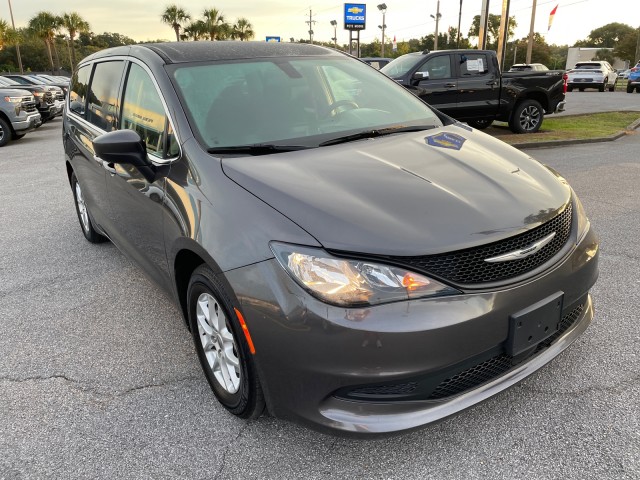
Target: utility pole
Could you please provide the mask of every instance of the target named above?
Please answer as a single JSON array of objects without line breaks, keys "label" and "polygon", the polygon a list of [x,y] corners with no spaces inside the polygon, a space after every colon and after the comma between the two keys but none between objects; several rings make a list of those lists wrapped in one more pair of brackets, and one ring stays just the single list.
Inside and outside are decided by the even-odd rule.
[{"label": "utility pole", "polygon": [[431,18],[435,19],[436,24],[435,28],[434,47],[434,51],[438,51],[438,35],[439,19],[440,19],[442,15],[440,13],[440,0],[438,0],[437,3],[437,8],[436,15],[430,15]]},{"label": "utility pole", "polygon": [[460,0],[459,15],[458,27],[457,38],[457,46],[456,48],[460,49],[460,43],[461,31],[460,33],[461,25],[461,16],[462,6],[463,0]]},{"label": "utility pole", "polygon": [[501,68],[504,66],[506,57],[506,48],[509,35],[509,18],[510,0],[503,0],[500,26],[499,33],[497,53],[498,58],[498,62]]},{"label": "utility pole", "polygon": [[528,64],[532,63],[531,62],[532,51],[534,39],[534,33],[535,19],[537,0],[533,0],[532,12],[531,19],[530,28],[527,47],[526,62]]},{"label": "utility pole", "polygon": [[313,30],[313,26],[316,22],[317,21],[313,20],[312,10],[310,8],[309,13],[309,20],[304,22],[309,25],[309,29],[308,34],[309,32],[310,43],[313,44],[313,35],[314,31]]},{"label": "utility pole", "polygon": [[480,20],[479,31],[479,36],[478,49],[482,50],[486,50],[487,40],[487,35],[489,15],[489,0],[483,0]]},{"label": "utility pole", "polygon": [[[24,73],[21,57],[20,49],[19,44],[19,42],[16,38],[16,49],[18,61],[20,72],[21,74],[25,74]],[[15,24],[12,9],[11,0],[8,0],[8,3],[9,7],[13,30],[15,31]]]}]

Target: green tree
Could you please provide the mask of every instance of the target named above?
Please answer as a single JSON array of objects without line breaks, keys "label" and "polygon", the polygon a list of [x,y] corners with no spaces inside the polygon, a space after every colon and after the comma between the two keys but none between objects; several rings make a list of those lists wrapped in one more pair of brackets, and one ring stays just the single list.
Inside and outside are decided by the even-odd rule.
[{"label": "green tree", "polygon": [[200,40],[204,38],[208,35],[208,28],[205,22],[201,20],[196,20],[184,28],[184,39],[188,39],[196,41]]},{"label": "green tree", "polygon": [[640,33],[640,29],[637,29],[623,36],[619,42],[616,45],[613,52],[616,57],[630,62],[630,64],[635,65],[640,59],[635,58],[636,52],[636,47]]},{"label": "green tree", "polygon": [[173,4],[166,7],[161,17],[161,21],[169,25],[174,29],[176,36],[176,41],[180,41],[180,31],[182,24],[191,18],[189,14],[183,9],[179,7],[175,4]]},{"label": "green tree", "polygon": [[605,48],[613,48],[627,35],[635,31],[630,25],[614,22],[595,29],[591,31],[587,39],[576,42],[575,46],[578,47]]},{"label": "green tree", "polygon": [[[500,28],[501,16],[496,14],[489,14],[487,33],[487,49],[497,49],[499,34],[500,36]],[[479,38],[480,22],[480,15],[475,15],[468,33],[469,37],[475,38]],[[517,26],[517,23],[515,17],[509,17],[508,22],[508,38],[512,37]]]},{"label": "green tree", "polygon": [[53,75],[55,70],[52,54],[52,49],[54,46],[54,39],[56,30],[58,29],[60,25],[58,17],[49,12],[40,12],[30,19],[28,25],[33,34],[39,38],[45,43],[52,73]]},{"label": "green tree", "polygon": [[78,32],[90,32],[90,24],[85,20],[76,12],[72,12],[70,13],[64,13],[60,18],[59,24],[67,30],[70,39],[71,61],[71,72],[75,71],[76,62],[75,47],[75,37]]},{"label": "green tree", "polygon": [[233,37],[238,39],[241,41],[248,40],[252,39],[255,35],[252,25],[247,18],[242,17],[237,20],[233,27]]},{"label": "green tree", "polygon": [[[541,34],[536,32],[534,35],[534,41],[532,50],[531,63],[542,63],[552,69],[552,49],[546,42],[544,38]],[[508,70],[514,63],[525,63],[528,43],[528,37],[524,37],[509,45],[507,48],[504,70]],[[514,52],[515,54],[515,62],[514,59]]]},{"label": "green tree", "polygon": [[212,41],[223,38],[229,29],[229,26],[221,12],[215,8],[207,9],[203,11],[204,20],[210,40]]}]

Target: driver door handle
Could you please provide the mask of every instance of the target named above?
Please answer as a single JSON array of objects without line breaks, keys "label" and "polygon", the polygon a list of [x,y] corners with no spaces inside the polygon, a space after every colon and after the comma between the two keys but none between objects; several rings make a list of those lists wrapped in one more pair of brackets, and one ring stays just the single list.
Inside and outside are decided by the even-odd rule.
[{"label": "driver door handle", "polygon": [[456,84],[454,83],[447,83],[443,86],[446,88],[455,88],[456,86]]}]

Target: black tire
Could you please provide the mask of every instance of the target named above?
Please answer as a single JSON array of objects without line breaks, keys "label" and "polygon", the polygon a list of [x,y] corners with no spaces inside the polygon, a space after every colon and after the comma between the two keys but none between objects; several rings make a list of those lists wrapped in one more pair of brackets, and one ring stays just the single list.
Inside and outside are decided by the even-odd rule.
[{"label": "black tire", "polygon": [[[104,242],[108,239],[95,230],[88,208],[84,202],[84,199],[82,194],[82,190],[77,180],[75,173],[72,173],[71,178],[71,186],[73,194],[76,211],[81,228],[84,235],[87,240],[92,243],[100,243]],[[80,202],[79,199],[78,192],[80,195]],[[82,208],[84,208],[84,212],[83,214]]]},{"label": "black tire", "polygon": [[[251,352],[234,309],[233,304],[222,283],[208,266],[202,265],[194,271],[189,282],[187,293],[188,317],[196,351],[206,378],[216,398],[229,412],[241,418],[250,419],[259,417],[265,409],[265,401]],[[235,386],[229,383],[225,387],[220,381],[210,363],[210,358],[214,357],[218,365],[225,363],[228,350],[221,346],[226,338],[228,348],[232,342],[232,356],[238,363],[237,369],[232,372],[225,370],[229,379],[233,374],[237,382]],[[199,313],[209,330],[214,334],[208,333],[202,328],[198,317]],[[212,337],[218,337],[207,346],[208,358],[203,344]],[[224,327],[216,329],[215,322],[224,320]],[[211,317],[215,317],[210,323],[203,312],[208,312]],[[217,374],[224,376],[222,370]],[[233,392],[233,387],[238,389]],[[232,336],[230,340],[228,333]]]},{"label": "black tire", "polygon": [[633,93],[634,87],[629,85],[628,84],[626,89],[627,93]]},{"label": "black tire", "polygon": [[536,100],[526,99],[517,104],[513,111],[509,124],[511,130],[515,133],[521,134],[524,133],[534,133],[538,131],[542,123],[544,114],[542,107]]},{"label": "black tire", "polygon": [[613,85],[608,88],[609,92],[614,92],[616,88],[617,82],[617,80],[615,80]]},{"label": "black tire", "polygon": [[579,91],[582,92],[584,92],[585,88],[583,87],[579,87]]},{"label": "black tire", "polygon": [[482,120],[474,120],[467,122],[469,126],[470,126],[479,130],[483,130],[489,127],[493,122],[493,120],[484,119]]},{"label": "black tire", "polygon": [[601,84],[598,88],[599,92],[604,92],[605,90],[606,84],[606,80],[604,80],[602,86]]},{"label": "black tire", "polygon": [[572,86],[568,86],[567,89],[568,92],[572,92],[573,91],[573,87]]},{"label": "black tire", "polygon": [[7,121],[0,117],[0,147],[4,146],[11,140],[12,136],[12,131],[10,126]]}]

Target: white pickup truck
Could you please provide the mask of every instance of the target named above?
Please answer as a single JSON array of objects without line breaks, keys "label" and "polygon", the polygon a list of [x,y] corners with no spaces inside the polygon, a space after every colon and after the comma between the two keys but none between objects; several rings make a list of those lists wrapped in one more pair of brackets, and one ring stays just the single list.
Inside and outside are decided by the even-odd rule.
[{"label": "white pickup truck", "polygon": [[607,89],[611,92],[614,92],[618,76],[616,72],[608,62],[604,61],[585,61],[583,62],[578,62],[573,69],[567,71],[568,78],[567,83],[567,90],[571,91],[575,88],[583,92],[585,88],[593,88],[603,92]]}]

